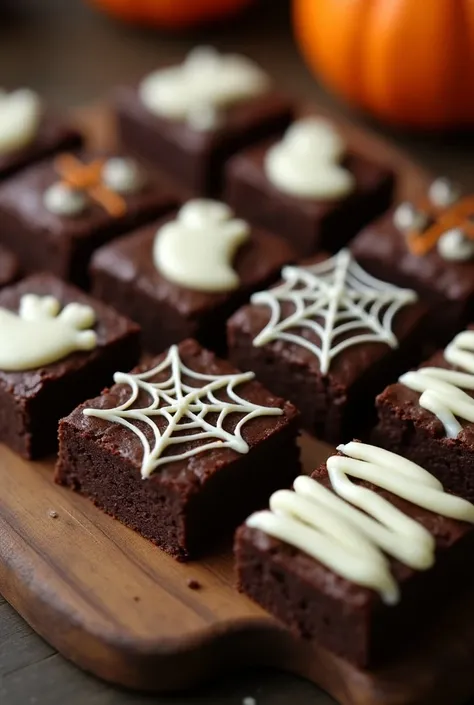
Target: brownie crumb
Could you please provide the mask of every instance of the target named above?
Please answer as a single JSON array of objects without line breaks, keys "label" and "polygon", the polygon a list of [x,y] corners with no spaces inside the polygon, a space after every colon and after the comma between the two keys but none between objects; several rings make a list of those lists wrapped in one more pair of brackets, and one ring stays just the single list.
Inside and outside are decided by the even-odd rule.
[{"label": "brownie crumb", "polygon": [[48,515],[50,518],[55,519],[59,516],[57,511],[51,509],[50,511],[49,509]]},{"label": "brownie crumb", "polygon": [[188,579],[187,582],[187,587],[192,590],[199,590],[203,587],[202,586],[200,582],[194,579]]}]

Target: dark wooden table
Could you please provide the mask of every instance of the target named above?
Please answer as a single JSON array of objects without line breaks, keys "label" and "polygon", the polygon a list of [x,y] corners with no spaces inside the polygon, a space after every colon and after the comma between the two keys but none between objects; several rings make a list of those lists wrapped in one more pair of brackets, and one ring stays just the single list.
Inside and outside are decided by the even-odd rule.
[{"label": "dark wooden table", "polygon": [[[314,100],[340,115],[350,115],[345,109],[318,87],[299,57],[292,40],[285,0],[262,0],[262,8],[242,21],[197,36],[172,37],[122,26],[97,15],[78,0],[0,0],[2,11],[6,8],[6,17],[0,17],[0,86],[30,85],[40,91],[57,108],[74,107],[103,99],[110,87],[120,82],[130,82],[163,61],[178,58],[195,42],[209,42],[220,48],[242,51],[252,56],[275,76],[280,84],[306,100]],[[0,597],[0,705],[134,705],[149,703],[160,705],[240,705],[245,697],[254,697],[259,705],[330,705],[334,701],[311,685],[286,674],[260,671],[234,674],[192,694],[162,698],[125,692],[113,688],[78,670],[42,641]],[[444,137],[400,134],[373,124],[353,114],[352,119],[388,136],[430,169],[457,179],[468,188],[474,189],[474,141],[469,135]]]}]

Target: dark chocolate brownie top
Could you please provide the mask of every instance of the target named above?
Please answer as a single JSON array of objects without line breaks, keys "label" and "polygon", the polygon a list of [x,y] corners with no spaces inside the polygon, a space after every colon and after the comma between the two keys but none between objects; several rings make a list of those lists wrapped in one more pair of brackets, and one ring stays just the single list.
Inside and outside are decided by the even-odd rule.
[{"label": "dark chocolate brownie top", "polygon": [[[126,402],[130,397],[130,385],[123,383],[104,391],[102,395],[81,405],[62,421],[62,425],[72,427],[76,433],[82,434],[118,461],[125,460],[132,471],[140,474],[144,455],[142,442],[134,433],[117,423],[84,414],[84,409],[111,409]],[[211,449],[158,466],[146,481],[152,484],[169,484],[186,492],[203,484],[213,475],[227,465],[245,456],[229,447]],[[298,412],[292,404],[273,395],[254,379],[236,385],[234,389],[239,396],[254,404],[282,409],[284,413],[277,415],[257,416],[244,423],[241,430],[243,439],[247,442],[251,453],[253,448],[273,435],[282,431],[297,420]],[[233,366],[203,348],[195,340],[185,340],[177,346],[181,362],[189,369],[198,373],[210,375],[221,375],[234,374],[238,372]],[[210,440],[195,440],[168,446],[162,453],[161,458],[190,450]],[[222,424],[226,431],[233,432],[237,424],[244,416],[240,413],[229,413]],[[147,407],[150,403],[150,395],[141,389],[132,409]],[[152,369],[166,358],[166,352],[133,371],[140,372]],[[156,415],[152,418],[162,433],[169,424],[163,416]],[[170,367],[153,376],[153,382],[162,382],[170,377]],[[138,422],[142,430],[153,447],[153,432],[144,422]],[[183,373],[182,380],[190,386],[199,388],[201,383]],[[214,392],[216,398],[223,401],[230,401],[224,387]],[[206,420],[214,426],[217,421],[218,413],[207,413]],[[188,435],[185,429],[173,432],[183,436]]]},{"label": "dark chocolate brownie top", "polygon": [[96,322],[93,329],[97,336],[97,345],[90,351],[81,351],[75,352],[59,361],[40,368],[18,372],[8,372],[0,370],[0,385],[10,393],[23,398],[34,397],[45,384],[59,379],[67,373],[80,369],[100,356],[108,346],[138,332],[138,326],[108,306],[96,300],[72,286],[67,284],[51,275],[41,273],[27,278],[12,286],[4,288],[0,293],[0,307],[17,313],[22,296],[29,294],[41,296],[54,296],[60,303],[62,308],[70,303],[77,303],[93,307],[96,317]]},{"label": "dark chocolate brownie top", "polygon": [[227,166],[227,176],[238,178],[290,208],[298,208],[310,218],[319,221],[346,202],[356,200],[367,193],[371,193],[385,179],[390,177],[392,172],[387,168],[373,162],[349,148],[343,162],[344,166],[353,174],[355,182],[355,189],[342,199],[325,200],[310,198],[297,197],[277,188],[266,176],[264,164],[266,154],[269,148],[276,144],[277,140],[273,139],[249,148],[237,154],[230,159]]},{"label": "dark chocolate brownie top", "polygon": [[4,286],[12,282],[18,277],[20,268],[18,260],[15,255],[6,248],[0,245],[0,287]]},{"label": "dark chocolate brownie top", "polygon": [[175,121],[157,115],[149,111],[139,98],[137,87],[120,87],[115,94],[115,100],[119,110],[134,118],[137,122],[159,132],[168,141],[178,144],[183,151],[193,154],[198,154],[206,152],[225,143],[229,140],[244,136],[246,132],[254,129],[259,125],[278,116],[288,114],[288,120],[294,112],[293,103],[288,98],[276,91],[270,90],[260,96],[244,101],[233,104],[221,112],[218,126],[211,130],[195,130],[184,121]]},{"label": "dark chocolate brownie top", "polygon": [[[153,210],[157,213],[173,206],[178,200],[172,190],[163,178],[134,158],[143,177],[143,186],[134,193],[120,193],[120,197],[125,203],[125,210],[123,214],[115,216],[110,214],[104,206],[90,198],[84,211],[78,215],[72,216],[60,215],[49,210],[44,204],[44,194],[48,188],[62,180],[53,158],[31,167],[8,180],[0,186],[0,213],[6,213],[13,216],[26,229],[34,233],[42,232],[50,239],[67,237],[69,240],[84,239],[114,226],[118,222],[133,224],[133,220],[142,213]],[[76,156],[81,163],[88,165],[98,158],[104,158],[103,154],[79,152]],[[125,156],[121,154],[106,154],[105,159]]]},{"label": "dark chocolate brownie top", "polygon": [[[397,417],[404,421],[411,421],[417,428],[421,428],[432,437],[438,439],[449,447],[468,446],[474,449],[474,424],[459,417],[455,417],[462,426],[462,430],[456,438],[448,438],[443,425],[436,415],[419,405],[421,393],[413,390],[402,383],[398,382],[387,387],[382,393],[378,395],[376,400],[378,408],[389,407]],[[436,367],[466,373],[466,370],[449,363],[444,356],[444,350],[439,350],[419,367]],[[474,390],[463,389],[464,393],[474,399]],[[474,330],[474,325],[470,325],[467,330]]]},{"label": "dark chocolate brownie top", "polygon": [[[385,357],[389,358],[394,349],[385,342],[370,342],[357,343],[346,348],[332,358],[327,375],[328,379],[347,387],[351,385],[366,371]],[[228,329],[232,338],[238,343],[239,337],[249,338],[253,341],[269,322],[271,318],[271,310],[268,305],[261,303],[251,303],[241,308],[229,319]],[[321,371],[321,362],[314,352],[298,343],[287,339],[274,339],[260,347],[262,357],[267,349],[278,359],[282,359],[295,369],[304,368],[311,374],[319,375]],[[392,327],[399,346],[403,345],[404,340],[422,324],[427,310],[424,305],[415,301],[404,306],[395,314]],[[287,332],[321,348],[321,337],[313,328],[294,325]],[[280,320],[288,318],[295,312],[295,304],[283,301],[280,305]],[[322,262],[327,259],[327,255],[320,254],[299,263],[303,267]],[[352,331],[335,338],[335,343],[339,343],[353,334]],[[319,316],[309,316],[322,325],[323,319]],[[355,331],[355,334],[368,331],[363,328]],[[259,356],[259,348],[255,346],[255,355]]]},{"label": "dark chocolate brownie top", "polygon": [[[290,571],[300,580],[314,587],[315,590],[340,601],[352,609],[361,609],[381,600],[379,594],[371,589],[354,583],[335,573],[313,557],[282,541],[274,538],[260,530],[244,525],[239,530],[239,540],[250,542],[258,550],[266,554],[268,560],[279,565]],[[474,528],[468,523],[448,518],[419,507],[385,490],[368,483],[351,480],[373,491],[388,501],[395,507],[428,530],[435,537],[436,547],[436,554],[454,545]],[[403,584],[419,572],[395,559],[388,556],[390,571],[401,589],[401,599],[403,599]],[[330,488],[326,465],[323,465],[310,476]]]},{"label": "dark chocolate brownie top", "polygon": [[135,233],[103,247],[96,252],[92,260],[92,270],[97,273],[103,271],[114,278],[126,282],[133,282],[134,286],[156,301],[162,301],[186,318],[198,317],[229,301],[236,293],[254,290],[259,284],[277,276],[283,265],[295,260],[296,254],[292,247],[284,240],[261,229],[252,227],[249,239],[238,250],[231,265],[240,278],[239,289],[226,292],[206,292],[185,288],[166,279],[158,270],[154,263],[153,254],[153,246],[158,229],[165,223],[176,218],[176,213],[151,225],[145,226]]},{"label": "dark chocolate brownie top", "polygon": [[82,138],[78,130],[62,122],[49,113],[45,113],[42,118],[39,127],[38,132],[33,142],[21,149],[6,154],[0,155],[0,177],[5,175],[61,149],[67,145],[72,144],[79,146]]},{"label": "dark chocolate brownie top", "polygon": [[426,297],[446,298],[453,301],[464,301],[474,295],[474,261],[448,261],[441,256],[435,247],[422,256],[415,255],[409,250],[405,235],[395,226],[393,217],[394,211],[392,210],[367,227],[353,239],[350,247],[354,255],[373,275],[389,278],[400,285],[413,287]]}]

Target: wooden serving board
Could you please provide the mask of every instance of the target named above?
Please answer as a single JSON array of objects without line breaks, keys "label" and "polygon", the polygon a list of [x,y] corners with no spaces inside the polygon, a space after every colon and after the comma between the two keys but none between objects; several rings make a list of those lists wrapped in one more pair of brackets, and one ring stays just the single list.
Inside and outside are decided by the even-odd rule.
[{"label": "wooden serving board", "polygon": [[[432,630],[421,646],[412,647],[407,633],[407,652],[380,672],[361,672],[313,643],[301,641],[260,608],[235,590],[231,547],[225,547],[205,560],[185,565],[177,563],[153,545],[95,508],[90,502],[52,482],[53,460],[37,463],[26,462],[4,447],[0,447],[0,591],[26,621],[61,653],[81,667],[106,680],[132,688],[161,692],[190,687],[227,669],[250,665],[270,665],[302,675],[324,688],[342,705],[460,705],[474,689],[474,595],[465,597],[435,619]],[[402,175],[401,194],[412,194],[426,183],[426,174],[391,146],[361,130],[343,124],[342,129],[375,158],[392,164]],[[90,127],[96,146],[109,145],[111,132],[107,116],[100,110],[87,111],[79,118]],[[328,456],[331,449],[305,436],[302,440],[304,467],[308,473]],[[193,591],[187,581],[196,580],[201,588]]]}]

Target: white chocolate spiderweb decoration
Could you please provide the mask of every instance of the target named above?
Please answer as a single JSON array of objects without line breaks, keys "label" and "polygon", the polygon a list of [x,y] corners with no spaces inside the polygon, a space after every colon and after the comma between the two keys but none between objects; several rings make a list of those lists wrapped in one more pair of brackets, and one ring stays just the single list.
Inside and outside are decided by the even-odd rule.
[{"label": "white chocolate spiderweb decoration", "polygon": [[[277,416],[283,413],[279,407],[267,407],[252,403],[238,395],[234,388],[238,385],[253,380],[253,372],[219,375],[203,374],[189,368],[181,361],[178,346],[171,346],[163,362],[152,369],[138,374],[116,373],[113,380],[117,383],[130,385],[131,395],[123,404],[111,409],[86,408],[84,414],[122,425],[138,436],[143,446],[143,456],[141,472],[143,478],[149,477],[159,466],[188,458],[199,453],[218,448],[229,448],[243,455],[249,451],[249,445],[242,436],[242,427],[256,416]],[[226,418],[232,414],[242,415],[231,432],[225,428]],[[182,444],[192,444],[189,448],[180,452],[165,454],[166,450]],[[141,391],[149,398],[149,405],[136,407]],[[216,394],[223,391],[227,399],[220,399]],[[150,432],[151,441],[145,432],[146,427]]]},{"label": "white chocolate spiderweb decoration", "polygon": [[308,267],[285,266],[282,271],[283,283],[272,289],[254,294],[251,298],[252,304],[267,305],[270,309],[270,320],[253,341],[254,346],[260,347],[274,340],[283,340],[306,348],[318,358],[322,374],[327,374],[333,359],[343,350],[354,345],[366,342],[380,342],[395,348],[399,344],[392,330],[393,319],[399,309],[417,299],[416,293],[410,290],[402,289],[372,277],[360,267],[346,248],[329,259]]}]

